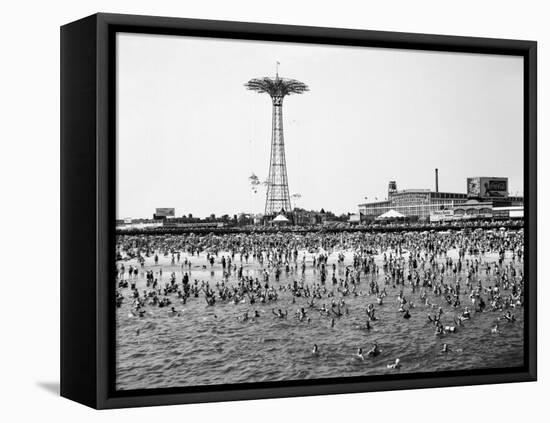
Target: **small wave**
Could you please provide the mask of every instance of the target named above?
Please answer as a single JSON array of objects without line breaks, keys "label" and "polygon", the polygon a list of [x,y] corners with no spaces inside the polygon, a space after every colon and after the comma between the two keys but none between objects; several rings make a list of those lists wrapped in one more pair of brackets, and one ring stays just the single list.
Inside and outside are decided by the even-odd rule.
[{"label": "small wave", "polygon": [[129,358],[133,359],[145,357],[146,355],[146,353],[141,352],[137,352],[130,355]]}]

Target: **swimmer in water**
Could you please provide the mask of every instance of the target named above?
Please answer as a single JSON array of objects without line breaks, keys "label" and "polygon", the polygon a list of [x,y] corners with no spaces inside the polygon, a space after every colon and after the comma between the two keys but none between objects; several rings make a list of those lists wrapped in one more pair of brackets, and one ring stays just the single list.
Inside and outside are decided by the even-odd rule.
[{"label": "swimmer in water", "polygon": [[319,351],[318,346],[317,344],[314,344],[312,351],[312,355],[317,356],[319,355]]},{"label": "swimmer in water", "polygon": [[358,348],[357,352],[355,356],[356,359],[359,360],[364,361],[365,359],[362,348]]},{"label": "swimmer in water", "polygon": [[511,323],[515,321],[516,320],[514,315],[508,310],[502,317],[502,319],[504,319]]},{"label": "swimmer in water", "polygon": [[444,328],[444,332],[447,333],[456,333],[457,331],[457,330],[456,326],[445,326]]},{"label": "swimmer in water", "polygon": [[445,343],[444,343],[441,350],[442,353],[446,353],[449,352],[449,349],[447,344]]},{"label": "swimmer in water", "polygon": [[390,369],[400,369],[401,367],[400,360],[401,359],[397,358],[394,363],[390,364],[387,365],[387,368]]},{"label": "swimmer in water", "polygon": [[272,309],[272,313],[277,317],[280,318],[286,318],[288,313],[288,311],[287,310],[284,314],[281,309],[278,309],[276,313],[274,309]]},{"label": "swimmer in water", "polygon": [[381,352],[379,348],[377,343],[375,343],[373,347],[367,352],[367,355],[370,357],[374,357],[378,356]]}]

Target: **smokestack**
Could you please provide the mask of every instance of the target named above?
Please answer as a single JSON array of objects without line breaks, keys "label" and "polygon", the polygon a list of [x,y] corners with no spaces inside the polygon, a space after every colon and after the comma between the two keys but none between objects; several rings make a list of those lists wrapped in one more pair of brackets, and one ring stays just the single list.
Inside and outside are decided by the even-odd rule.
[{"label": "smokestack", "polygon": [[437,193],[439,192],[438,179],[438,170],[436,167],[435,172],[435,192]]}]

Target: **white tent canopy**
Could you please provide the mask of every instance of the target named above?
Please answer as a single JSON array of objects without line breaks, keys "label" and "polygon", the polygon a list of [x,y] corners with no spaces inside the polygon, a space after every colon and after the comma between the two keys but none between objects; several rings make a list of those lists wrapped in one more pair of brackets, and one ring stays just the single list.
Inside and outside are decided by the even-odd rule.
[{"label": "white tent canopy", "polygon": [[376,220],[384,220],[396,218],[403,218],[406,216],[402,214],[393,209],[392,209],[377,217],[376,216]]},{"label": "white tent canopy", "polygon": [[273,221],[275,223],[287,223],[290,221],[284,215],[280,214],[274,218]]}]

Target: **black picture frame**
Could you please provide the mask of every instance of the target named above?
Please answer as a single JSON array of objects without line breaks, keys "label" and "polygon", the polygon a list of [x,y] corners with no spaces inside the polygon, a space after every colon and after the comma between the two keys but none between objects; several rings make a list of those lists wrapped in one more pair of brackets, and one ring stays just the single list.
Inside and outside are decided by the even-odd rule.
[{"label": "black picture frame", "polygon": [[[61,27],[61,395],[96,409],[329,394],[533,381],[537,378],[536,319],[537,239],[537,44],[533,41],[525,41],[373,31],[202,20],[99,13]],[[524,153],[525,243],[527,247],[524,273],[527,281],[525,296],[525,363],[519,368],[342,378],[322,380],[272,382],[233,385],[124,391],[114,391],[114,303],[109,281],[114,266],[115,176],[115,38],[116,32],[128,32],[274,41],[456,52],[485,53],[522,56],[524,60]]]}]

